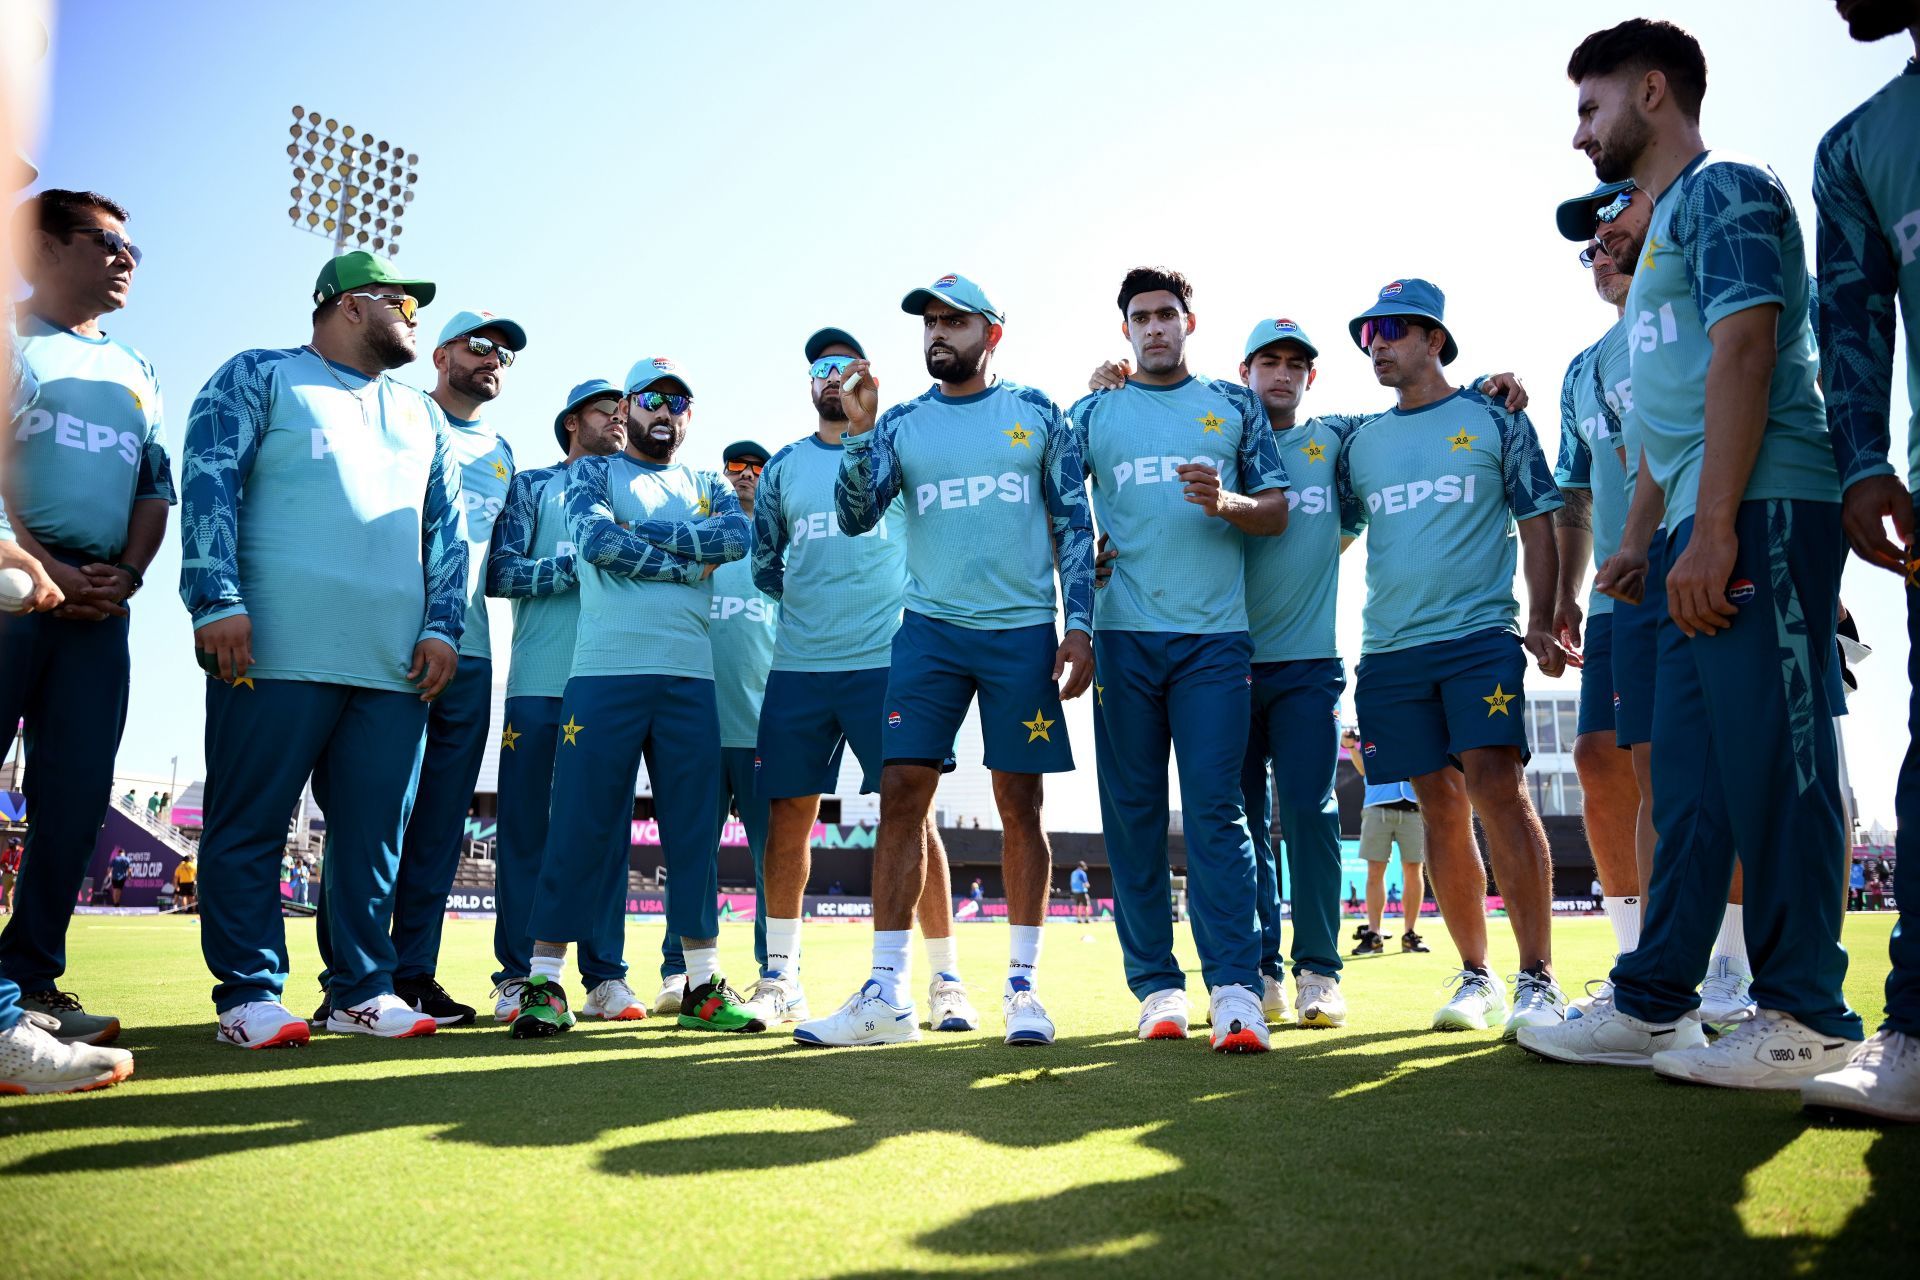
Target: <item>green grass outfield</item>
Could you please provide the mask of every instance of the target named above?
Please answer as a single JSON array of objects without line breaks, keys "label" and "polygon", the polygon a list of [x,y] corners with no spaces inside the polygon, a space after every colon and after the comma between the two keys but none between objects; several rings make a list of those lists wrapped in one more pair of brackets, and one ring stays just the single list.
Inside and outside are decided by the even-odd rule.
[{"label": "green grass outfield", "polygon": [[[785,1034],[727,1038],[654,1024],[587,1025],[554,1040],[518,1043],[491,1024],[405,1042],[321,1036],[307,1049],[246,1054],[217,1044],[192,920],[82,917],[73,924],[71,984],[94,1009],[120,1014],[139,1072],[126,1086],[79,1097],[0,1100],[0,1273],[10,1277],[721,1275],[835,1276],[940,1272],[1066,1276],[1290,1273],[1340,1275],[1911,1275],[1920,1228],[1920,1132],[1809,1126],[1792,1095],[1744,1095],[1669,1084],[1635,1071],[1548,1065],[1489,1038],[1426,1031],[1449,965],[1437,920],[1434,954],[1356,960],[1346,971],[1352,1023],[1340,1031],[1277,1031],[1269,1056],[1213,1056],[1204,1041],[1140,1044],[1111,925],[1048,927],[1040,987],[1061,1034],[1053,1049],[1009,1050],[998,1041],[1004,927],[960,926],[961,958],[987,1020],[984,1032],[877,1050],[799,1051]],[[837,921],[807,930],[806,971],[816,1008],[831,1008],[865,975],[869,930]],[[491,965],[489,921],[448,924],[441,975],[457,996],[479,1003]],[[1850,918],[1851,1001],[1877,1015],[1891,916]],[[1557,926],[1559,969],[1570,988],[1603,970],[1611,935],[1595,918]],[[290,922],[297,972],[289,1003],[308,1011],[315,965],[310,922]],[[634,924],[627,945],[649,980],[660,926]],[[727,926],[722,955],[741,975],[750,972],[748,927]],[[1512,968],[1510,934],[1492,921],[1498,963]]]}]

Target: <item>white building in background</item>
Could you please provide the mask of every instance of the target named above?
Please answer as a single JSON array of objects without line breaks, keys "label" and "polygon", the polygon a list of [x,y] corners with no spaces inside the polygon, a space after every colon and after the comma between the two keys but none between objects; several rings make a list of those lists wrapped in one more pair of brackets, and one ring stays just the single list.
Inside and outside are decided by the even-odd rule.
[{"label": "white building in background", "polygon": [[1584,811],[1584,795],[1574,764],[1573,750],[1577,729],[1579,694],[1577,688],[1560,688],[1536,683],[1527,687],[1527,735],[1534,754],[1526,769],[1526,780],[1537,811],[1541,816],[1558,815],[1580,816]]}]

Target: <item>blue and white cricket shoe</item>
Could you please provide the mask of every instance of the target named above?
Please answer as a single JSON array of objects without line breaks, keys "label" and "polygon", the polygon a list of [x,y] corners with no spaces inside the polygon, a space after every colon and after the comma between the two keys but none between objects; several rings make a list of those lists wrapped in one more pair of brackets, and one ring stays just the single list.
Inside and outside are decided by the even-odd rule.
[{"label": "blue and white cricket shoe", "polygon": [[904,1007],[892,1005],[882,997],[878,983],[870,979],[833,1014],[798,1024],[792,1033],[797,1044],[812,1047],[850,1047],[918,1041],[921,1037],[915,1007],[910,1003]]},{"label": "blue and white cricket shoe", "polygon": [[1054,1043],[1055,1027],[1033,990],[1031,983],[1025,978],[1008,979],[1003,1001],[1006,1028],[1005,1043],[1011,1046],[1045,1046]]},{"label": "blue and white cricket shoe", "polygon": [[979,1026],[979,1014],[969,1000],[964,984],[953,974],[943,972],[935,974],[929,988],[930,1013],[929,1028],[937,1032],[975,1032]]}]

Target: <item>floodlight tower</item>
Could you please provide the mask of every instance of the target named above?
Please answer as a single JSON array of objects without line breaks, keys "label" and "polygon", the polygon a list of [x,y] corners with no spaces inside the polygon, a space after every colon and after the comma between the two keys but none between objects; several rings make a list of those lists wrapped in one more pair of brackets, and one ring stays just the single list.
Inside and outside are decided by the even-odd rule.
[{"label": "floodlight tower", "polygon": [[295,105],[287,149],[292,177],[290,219],[294,226],[332,239],[336,256],[351,245],[394,256],[398,251],[404,211],[414,198],[419,157],[394,144]]}]

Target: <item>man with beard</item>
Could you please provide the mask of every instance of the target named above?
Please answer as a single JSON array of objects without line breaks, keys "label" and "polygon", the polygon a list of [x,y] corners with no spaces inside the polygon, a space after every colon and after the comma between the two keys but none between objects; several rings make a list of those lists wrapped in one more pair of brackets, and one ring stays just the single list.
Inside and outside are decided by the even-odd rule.
[{"label": "man with beard", "polygon": [[[1907,577],[1909,625],[1910,734],[1920,732],[1920,604],[1915,604],[1914,501],[1888,461],[1895,299],[1906,335],[1910,403],[1920,408],[1920,4],[1910,0],[1864,0],[1840,5],[1854,40],[1876,41],[1906,29],[1917,53],[1903,73],[1829,131],[1816,154],[1815,196],[1819,212],[1820,338],[1829,427],[1844,491],[1843,518],[1847,536],[1863,560]],[[1808,1081],[1801,1092],[1805,1106],[1920,1122],[1920,878],[1920,799],[1920,748],[1911,741],[1901,770],[1896,805],[1902,823],[1895,895],[1901,913],[1890,944],[1892,967],[1885,986],[1885,1020],[1842,1068]],[[1920,475],[1920,418],[1909,422],[1909,480]],[[1884,535],[1888,518],[1902,540],[1897,546]]]},{"label": "man with beard", "polygon": [[639,360],[627,376],[627,437],[640,456],[586,456],[571,464],[566,493],[567,526],[580,566],[580,614],[569,679],[563,697],[552,792],[552,815],[529,927],[535,942],[515,1034],[539,1034],[571,1023],[558,982],[568,943],[594,940],[603,930],[605,898],[625,893],[634,782],[643,759],[647,764],[670,884],[667,928],[681,943],[688,987],[679,1008],[678,1025],[702,1031],[749,1032],[765,1028],[744,1006],[719,967],[716,859],[712,822],[718,803],[721,756],[709,622],[711,569],[746,555],[752,528],[723,478],[674,462],[690,423],[693,393],[679,366],[666,356]]},{"label": "man with beard", "polygon": [[[577,553],[566,526],[565,499],[569,465],[582,457],[618,454],[625,442],[625,404],[621,389],[605,379],[591,379],[574,387],[553,423],[555,439],[565,453],[561,463],[513,474],[492,538],[487,571],[487,593],[512,601],[512,646],[500,749],[496,853],[495,1020],[512,1023],[519,1016],[521,991],[531,971],[533,939],[527,925],[549,825],[551,790],[563,695],[572,660],[580,608]],[[604,930],[579,946],[578,965],[588,996],[581,1012],[621,1020],[646,1016],[627,984],[623,956],[625,885],[600,901]],[[560,1017],[554,1006],[542,1006],[534,1012]]]},{"label": "man with beard", "polygon": [[[432,394],[449,427],[448,447],[462,474],[462,520],[469,549],[469,598],[456,677],[430,708],[427,742],[395,889],[392,933],[397,959],[395,993],[443,1027],[472,1023],[475,1009],[452,999],[435,977],[447,902],[465,839],[465,823],[484,756],[491,704],[492,668],[485,585],[491,535],[513,471],[512,450],[480,417],[483,407],[500,394],[502,373],[526,346],[525,331],[517,322],[490,312],[461,311],[443,329],[432,357],[439,380]],[[324,911],[316,932],[323,962],[331,960]]]},{"label": "man with beard", "polygon": [[[844,752],[850,745],[863,769],[863,794],[880,790],[883,722],[890,650],[906,582],[903,541],[904,499],[897,496],[871,528],[854,537],[843,535],[833,503],[847,420],[840,393],[846,370],[866,353],[845,330],[824,327],[804,344],[817,423],[815,433],[778,451],[761,476],[756,497],[753,578],[760,589],[780,602],[781,614],[760,720],[755,766],[759,793],[771,805],[766,860],[766,971],[748,1001],[768,1024],[807,1021],[811,1016],[800,977],[801,916],[810,866],[810,841],[821,794],[834,788]],[[953,931],[950,869],[931,813],[925,821],[925,885],[917,906],[931,974],[929,1027],[937,1031],[975,1031],[979,1022],[960,977]]]},{"label": "man with beard", "polygon": [[1170,899],[1167,756],[1172,747],[1181,781],[1194,935],[1210,1000],[1211,1045],[1216,1051],[1265,1052],[1269,1046],[1263,1003],[1254,855],[1237,784],[1247,741],[1252,644],[1247,628],[1242,535],[1275,536],[1286,528],[1288,478],[1264,410],[1246,388],[1191,375],[1184,346],[1195,326],[1189,282],[1176,271],[1137,267],[1124,278],[1117,300],[1139,369],[1124,387],[1083,397],[1069,412],[1103,529],[1128,550],[1096,598],[1096,749],[1103,822],[1114,878],[1115,917],[1129,986],[1140,1003],[1140,1039],[1184,1039],[1189,1021],[1184,972],[1174,955]]},{"label": "man with beard", "polygon": [[[1349,326],[1355,343],[1371,356],[1376,380],[1396,393],[1396,408],[1367,422],[1342,452],[1335,478],[1341,501],[1359,504],[1367,524],[1367,597],[1355,703],[1369,783],[1413,782],[1428,833],[1427,858],[1437,900],[1461,960],[1453,995],[1432,1019],[1436,1030],[1483,1030],[1500,1023],[1507,1038],[1520,1026],[1561,1021],[1565,1000],[1551,972],[1551,870],[1546,836],[1527,794],[1524,676],[1528,653],[1550,677],[1564,667],[1550,630],[1558,564],[1548,515],[1562,504],[1529,421],[1473,391],[1453,391],[1441,370],[1458,354],[1455,339],[1444,323],[1444,294],[1427,280],[1392,280]],[[1485,871],[1470,821],[1476,812],[1486,830],[1496,876],[1520,953],[1511,1013],[1504,987],[1487,966]],[[1516,635],[1515,522],[1530,599],[1525,633]]]},{"label": "man with beard", "polygon": [[[849,366],[840,399],[849,424],[835,495],[841,531],[854,536],[876,526],[897,495],[905,498],[906,613],[894,638],[887,694],[881,816],[874,867],[875,937],[872,976],[832,1015],[797,1026],[795,1040],[812,1045],[877,1044],[920,1038],[909,986],[910,927],[927,871],[924,830],[940,771],[968,709],[978,695],[985,757],[1003,824],[1003,865],[1013,937],[1003,1003],[1008,1045],[1051,1045],[1055,1029],[1033,987],[1050,885],[1050,857],[1042,821],[1042,775],[1073,768],[1060,703],[1091,684],[1092,540],[1080,453],[1058,408],[1039,391],[990,377],[987,366],[1004,333],[1002,314],[975,283],[951,273],[906,295],[901,309],[922,319],[926,368],[939,384],[877,419],[877,379],[864,359]],[[1055,564],[1066,603],[1066,635],[1056,642]]]},{"label": "man with beard", "polygon": [[160,392],[154,368],[139,352],[101,331],[100,319],[125,307],[141,255],[126,234],[127,210],[98,193],[51,189],[29,198],[15,214],[30,295],[21,306],[15,340],[24,371],[38,383],[38,400],[11,420],[15,438],[4,480],[17,549],[34,558],[66,597],[60,607],[0,623],[0,756],[24,718],[30,826],[12,917],[0,937],[0,974],[20,985],[22,1008],[51,1019],[62,1041],[105,1045],[120,1034],[118,1018],[87,1012],[77,997],[56,987],[66,968],[66,933],[111,794],[113,768],[125,721],[130,679],[129,604],[163,538],[175,493],[163,436]]},{"label": "man with beard", "polygon": [[[1786,190],[1769,170],[1705,148],[1698,127],[1707,69],[1698,42],[1673,24],[1635,19],[1586,38],[1569,59],[1568,78],[1578,87],[1575,147],[1590,156],[1601,181],[1629,180],[1655,200],[1650,225],[1625,308],[1643,476],[1663,491],[1669,531],[1666,588],[1671,626],[1661,627],[1653,736],[1656,851],[1640,945],[1613,968],[1614,1001],[1563,1027],[1524,1032],[1530,1050],[1559,1060],[1651,1067],[1666,1076],[1725,1087],[1798,1090],[1806,1079],[1843,1064],[1862,1030],[1843,993],[1844,822],[1835,741],[1838,583],[1845,555],[1838,482],[1808,324],[1808,283],[1798,222]],[[1745,875],[1755,1016],[1708,1046],[1699,1043],[1696,994],[1738,853]]]},{"label": "man with beard", "polygon": [[248,1049],[306,1041],[309,1027],[280,1004],[289,965],[275,879],[289,817],[309,776],[328,821],[325,918],[331,945],[327,1030],[390,1037],[431,1034],[438,1024],[393,994],[396,957],[389,929],[402,836],[417,780],[430,704],[453,680],[468,601],[459,471],[440,409],[429,397],[385,375],[415,358],[415,311],[435,295],[432,283],[403,277],[385,260],[356,251],[330,260],[316,280],[313,337],[304,348],[245,351],[222,366],[194,401],[185,448],[181,594],[194,620],[197,655],[207,672],[205,829],[200,847],[201,933],[224,1043]]}]

